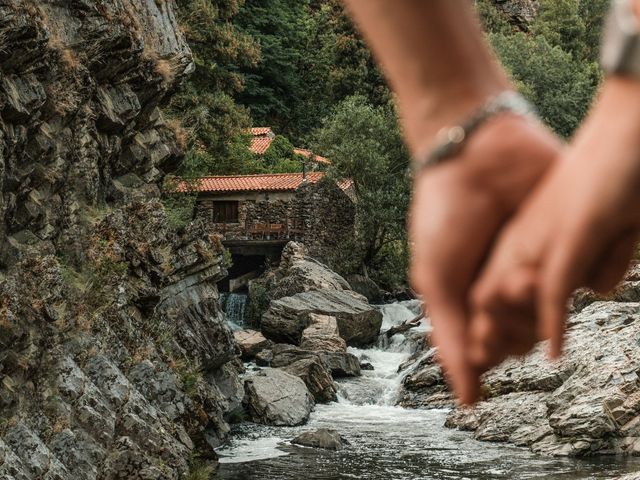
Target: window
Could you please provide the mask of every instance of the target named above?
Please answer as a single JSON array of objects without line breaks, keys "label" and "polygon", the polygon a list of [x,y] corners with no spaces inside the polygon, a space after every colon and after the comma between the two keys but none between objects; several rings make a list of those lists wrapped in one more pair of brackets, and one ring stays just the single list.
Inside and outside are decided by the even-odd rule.
[{"label": "window", "polygon": [[238,211],[239,201],[214,201],[212,207],[212,216],[213,222],[218,223],[238,223]]}]

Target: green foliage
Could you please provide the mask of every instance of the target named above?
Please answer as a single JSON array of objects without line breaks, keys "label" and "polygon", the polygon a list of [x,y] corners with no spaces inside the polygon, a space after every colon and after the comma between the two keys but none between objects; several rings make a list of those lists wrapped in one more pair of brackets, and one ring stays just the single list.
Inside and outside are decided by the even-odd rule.
[{"label": "green foliage", "polygon": [[200,456],[193,454],[189,460],[189,471],[183,480],[210,480],[213,476],[215,472],[215,468],[202,460],[198,457]]},{"label": "green foliage", "polygon": [[599,55],[600,40],[602,33],[604,21],[611,0],[581,0],[580,5],[579,13],[585,25],[583,45],[583,57],[588,61],[597,62]]},{"label": "green foliage", "polygon": [[305,60],[303,47],[306,43],[307,31],[307,0],[247,0],[234,22],[243,32],[255,39],[260,46],[261,56],[260,63],[253,68],[243,69],[246,88],[239,96],[239,100],[245,105],[250,106],[252,117],[258,124],[285,126],[297,112],[297,106],[305,88],[300,71]]},{"label": "green foliage", "polygon": [[284,136],[277,135],[273,140],[269,148],[262,157],[265,171],[272,173],[277,173],[298,172],[302,170],[302,162],[304,158],[298,155],[294,154],[294,148],[290,141]]},{"label": "green foliage", "polygon": [[[177,188],[179,180],[174,177],[168,176],[165,180],[163,191],[168,192],[162,200],[169,227],[177,231],[182,229],[193,220],[196,203],[196,195],[188,193],[173,193]],[[191,180],[186,179],[188,186]]]},{"label": "green foliage", "polygon": [[510,24],[505,16],[496,8],[495,3],[491,0],[480,0],[476,2],[476,9],[480,18],[484,31],[496,33],[505,33],[505,34],[515,31],[514,27]]},{"label": "green foliage", "polygon": [[[317,146],[333,160],[331,174],[339,178],[352,178],[357,195],[357,236],[354,247],[348,249],[366,269],[376,269],[391,262],[399,265],[407,262],[397,258],[403,254],[400,249],[389,247],[398,242],[406,245],[406,216],[410,190],[408,177],[405,173],[408,165],[408,155],[402,139],[395,111],[391,106],[373,107],[362,95],[348,98],[337,106],[333,113],[316,133]],[[388,287],[392,283],[383,279],[383,285]],[[379,270],[379,276],[384,277],[384,271]]]},{"label": "green foliage", "polygon": [[599,81],[599,72],[593,63],[574,60],[573,56],[559,47],[551,45],[543,35],[533,37],[519,31],[511,35],[497,34],[490,35],[490,39],[500,58],[515,80],[524,87],[524,92],[537,107],[542,118],[548,124],[559,134],[566,137],[570,136],[584,117],[589,107],[591,100]]},{"label": "green foliage", "polygon": [[543,36],[551,45],[559,47],[566,52],[570,53],[576,58],[580,58],[584,51],[584,45],[586,26],[581,15],[580,8],[581,0],[541,0],[539,13],[532,27],[533,34]]}]

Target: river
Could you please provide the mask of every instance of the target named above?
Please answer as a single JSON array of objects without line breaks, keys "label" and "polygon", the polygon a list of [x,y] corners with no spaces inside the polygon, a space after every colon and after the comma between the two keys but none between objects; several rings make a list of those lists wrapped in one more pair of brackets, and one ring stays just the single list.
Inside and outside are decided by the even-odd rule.
[{"label": "river", "polygon": [[[363,377],[339,381],[339,402],[316,406],[308,423],[300,427],[288,428],[243,424],[234,426],[229,444],[219,449],[221,467],[216,478],[227,480],[327,480],[350,479],[383,480],[452,480],[546,479],[550,480],[613,479],[627,472],[640,471],[640,465],[637,461],[603,457],[585,460],[543,457],[535,455],[525,449],[475,441],[470,433],[444,428],[447,410],[411,410],[394,406],[397,391],[402,379],[396,369],[415,351],[416,343],[403,335],[395,335],[392,341],[370,349],[349,349],[353,353],[374,366],[373,371],[363,371]],[[319,428],[336,429],[351,443],[338,453],[296,446],[289,442],[299,433]],[[418,306],[414,301],[381,306],[384,320],[382,331],[413,317]]]}]

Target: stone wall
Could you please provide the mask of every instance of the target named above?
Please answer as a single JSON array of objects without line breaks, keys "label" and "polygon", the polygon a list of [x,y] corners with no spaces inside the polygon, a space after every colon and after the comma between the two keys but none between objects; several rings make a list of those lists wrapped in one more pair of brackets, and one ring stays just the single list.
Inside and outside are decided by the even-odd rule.
[{"label": "stone wall", "polygon": [[212,447],[218,445],[229,431],[224,416],[238,405],[243,391],[239,382],[236,345],[218,306],[215,283],[226,274],[220,241],[197,222],[180,231],[169,229],[157,186],[182,155],[171,129],[166,125],[159,108],[193,66],[190,51],[176,23],[174,0],[0,0],[0,479],[126,479],[180,479],[190,470],[189,459],[198,453],[204,461],[216,459]]},{"label": "stone wall", "polygon": [[297,191],[298,213],[304,224],[305,234],[303,240],[307,251],[310,256],[321,260],[334,268],[333,260],[337,251],[344,247],[347,240],[352,240],[355,233],[355,203],[333,181],[326,179],[312,185],[303,186]]}]

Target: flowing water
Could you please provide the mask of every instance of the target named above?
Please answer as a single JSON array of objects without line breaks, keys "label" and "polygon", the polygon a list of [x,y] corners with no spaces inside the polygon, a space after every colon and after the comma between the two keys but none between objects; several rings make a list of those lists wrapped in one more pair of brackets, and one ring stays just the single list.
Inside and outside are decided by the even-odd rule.
[{"label": "flowing water", "polygon": [[219,302],[221,307],[233,331],[244,329],[245,327],[245,314],[247,298],[247,295],[242,293],[221,293]]},{"label": "flowing water", "polygon": [[[398,366],[409,357],[417,345],[403,335],[398,335],[372,349],[349,349],[353,353],[374,366],[374,371],[363,371],[363,377],[339,381],[339,402],[316,406],[308,423],[302,427],[288,428],[241,424],[234,427],[229,444],[219,449],[221,467],[216,478],[228,480],[317,480],[352,479],[381,480],[440,480],[547,479],[551,480],[612,479],[625,473],[640,470],[640,463],[607,457],[587,460],[559,459],[536,456],[525,449],[475,441],[469,433],[443,428],[447,410],[410,410],[394,406],[396,394],[402,378],[397,372]],[[337,429],[351,445],[337,453],[292,445],[290,441],[300,433],[319,428]],[[418,306],[414,301],[381,306],[384,318],[383,330],[414,317]]]}]

